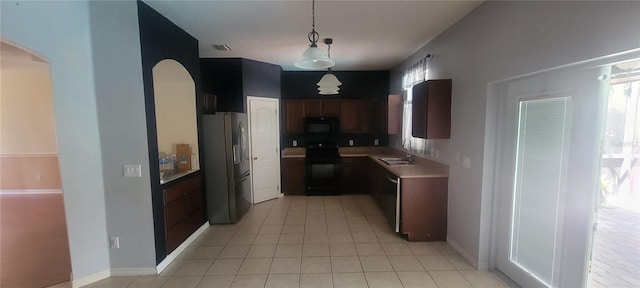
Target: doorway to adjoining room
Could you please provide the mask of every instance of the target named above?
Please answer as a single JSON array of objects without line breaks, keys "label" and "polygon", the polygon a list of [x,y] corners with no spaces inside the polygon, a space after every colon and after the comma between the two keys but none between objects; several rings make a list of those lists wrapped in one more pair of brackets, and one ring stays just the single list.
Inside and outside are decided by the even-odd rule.
[{"label": "doorway to adjoining room", "polygon": [[46,287],[56,284],[69,281],[71,273],[71,262],[59,166],[50,67],[48,62],[41,57],[4,41],[0,41],[0,144],[0,287]]}]

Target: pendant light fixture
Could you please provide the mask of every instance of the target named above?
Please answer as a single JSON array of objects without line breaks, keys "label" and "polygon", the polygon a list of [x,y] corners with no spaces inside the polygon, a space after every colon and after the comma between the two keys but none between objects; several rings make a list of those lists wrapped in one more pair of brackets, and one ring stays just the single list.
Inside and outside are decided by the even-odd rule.
[{"label": "pendant light fixture", "polygon": [[311,44],[303,53],[299,61],[295,62],[294,65],[299,68],[306,69],[312,69],[314,70],[325,69],[333,67],[335,63],[330,60],[328,56],[322,49],[318,48],[317,43],[319,39],[319,34],[315,30],[315,0],[312,0],[312,31],[308,34],[308,38]]},{"label": "pendant light fixture", "polygon": [[[332,72],[330,67],[328,69],[328,73],[323,76],[317,84],[320,95],[335,95],[339,93],[339,87],[337,86],[343,85]],[[324,38],[324,43],[328,45],[328,57],[330,60],[330,49],[332,42],[332,38]]]}]

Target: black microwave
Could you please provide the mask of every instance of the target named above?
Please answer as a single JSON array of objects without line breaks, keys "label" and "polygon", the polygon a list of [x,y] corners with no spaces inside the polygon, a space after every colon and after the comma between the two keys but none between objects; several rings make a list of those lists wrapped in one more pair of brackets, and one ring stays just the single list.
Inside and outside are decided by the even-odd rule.
[{"label": "black microwave", "polygon": [[337,137],[339,134],[339,117],[305,117],[305,133],[309,136],[330,137]]}]

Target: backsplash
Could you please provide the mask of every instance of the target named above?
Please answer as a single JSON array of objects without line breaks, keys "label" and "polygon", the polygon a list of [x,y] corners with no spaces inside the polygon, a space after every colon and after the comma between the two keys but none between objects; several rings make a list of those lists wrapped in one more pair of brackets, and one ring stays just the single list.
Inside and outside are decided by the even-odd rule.
[{"label": "backsplash", "polygon": [[[339,147],[347,147],[351,146],[355,147],[374,146],[388,146],[388,134],[339,134],[338,143]],[[305,147],[308,141],[308,136],[304,133],[297,133],[293,134],[281,134],[281,145],[282,149],[293,147],[300,147]],[[353,140],[353,145],[349,145],[349,140]],[[378,139],[378,145],[375,145],[375,140]],[[297,142],[295,146],[293,144],[294,139]]]}]

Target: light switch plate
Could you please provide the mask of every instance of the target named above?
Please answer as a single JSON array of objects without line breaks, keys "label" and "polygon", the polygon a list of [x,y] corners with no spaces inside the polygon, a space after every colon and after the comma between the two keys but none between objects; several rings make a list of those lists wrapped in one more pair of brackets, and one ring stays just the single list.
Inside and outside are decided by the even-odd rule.
[{"label": "light switch plate", "polygon": [[110,248],[120,248],[119,241],[119,237],[117,236],[111,236],[109,239]]},{"label": "light switch plate", "polygon": [[141,169],[141,165],[134,165],[127,164],[123,165],[123,175],[124,177],[128,177],[141,178],[142,176]]},{"label": "light switch plate", "polygon": [[374,145],[377,146],[379,145],[379,139],[374,139]]},{"label": "light switch plate", "polygon": [[349,146],[353,146],[354,144],[353,140],[351,138],[349,141]]},{"label": "light switch plate", "polygon": [[293,140],[292,142],[292,146],[295,147],[299,146],[298,145],[297,140]]},{"label": "light switch plate", "polygon": [[463,167],[466,168],[470,168],[470,157],[468,157],[464,156],[463,159]]}]

